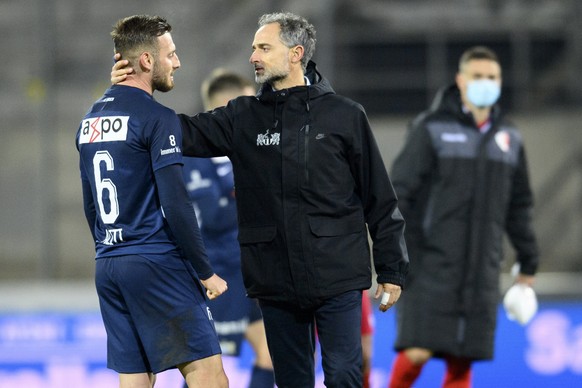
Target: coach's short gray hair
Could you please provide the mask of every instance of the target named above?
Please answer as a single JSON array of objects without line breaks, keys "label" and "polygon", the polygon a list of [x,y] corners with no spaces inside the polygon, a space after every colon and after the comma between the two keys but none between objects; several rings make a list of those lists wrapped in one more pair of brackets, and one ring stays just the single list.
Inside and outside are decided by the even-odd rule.
[{"label": "coach's short gray hair", "polygon": [[312,57],[315,51],[316,37],[316,31],[313,25],[309,23],[306,19],[302,17],[289,12],[280,12],[276,13],[265,14],[260,17],[258,23],[260,27],[273,23],[278,23],[281,29],[280,36],[281,41],[288,47],[293,47],[297,45],[303,46],[304,50],[304,54],[301,60],[303,69],[305,70],[309,61]]}]

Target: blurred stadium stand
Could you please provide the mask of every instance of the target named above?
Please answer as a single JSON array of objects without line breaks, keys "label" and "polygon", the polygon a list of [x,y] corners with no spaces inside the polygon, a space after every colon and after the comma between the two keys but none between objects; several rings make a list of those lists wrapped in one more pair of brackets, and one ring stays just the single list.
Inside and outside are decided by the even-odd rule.
[{"label": "blurred stadium stand", "polygon": [[[574,0],[391,0],[319,0],[315,2],[254,0],[226,1],[179,0],[134,2],[69,0],[0,1],[0,37],[5,54],[5,69],[1,74],[0,109],[2,133],[0,175],[0,281],[53,280],[92,280],[94,249],[83,214],[74,137],[78,122],[92,102],[108,87],[113,52],[109,32],[118,18],[137,13],[162,14],[172,23],[182,67],[176,74],[177,87],[169,94],[156,93],[156,98],[179,112],[197,112],[200,108],[198,85],[215,66],[223,66],[253,76],[248,60],[257,17],[266,12],[288,10],[307,16],[318,28],[318,48],[314,59],[337,91],[362,103],[370,115],[388,168],[402,143],[407,121],[427,106],[437,88],[452,81],[461,51],[474,44],[486,44],[497,50],[502,59],[505,86],[502,102],[523,132],[528,148],[532,180],[537,200],[535,222],[543,255],[539,285],[552,295],[573,293],[569,282],[554,279],[561,274],[582,272],[582,138],[577,132],[582,114],[582,22],[582,2]],[[514,257],[508,246],[508,266]]]},{"label": "blurred stadium stand", "polygon": [[[218,65],[253,77],[248,60],[258,17],[265,12],[289,10],[307,17],[318,29],[318,47],[314,59],[338,92],[354,99],[366,107],[388,168],[401,145],[408,121],[427,106],[438,88],[453,81],[460,52],[474,44],[485,44],[499,52],[505,74],[502,103],[523,133],[528,150],[532,183],[536,196],[535,225],[543,256],[536,289],[543,302],[573,301],[575,311],[556,318],[550,332],[563,334],[556,343],[572,344],[571,352],[565,344],[560,354],[568,355],[563,364],[571,363],[566,378],[582,374],[581,356],[575,350],[574,331],[581,331],[582,275],[582,137],[578,132],[582,116],[582,1],[578,0],[261,0],[184,0],[119,2],[112,0],[5,0],[0,2],[0,32],[5,66],[0,75],[0,126],[1,130],[0,159],[0,346],[19,346],[18,336],[36,335],[35,328],[46,334],[46,316],[35,317],[35,313],[53,312],[66,314],[65,327],[85,327],[83,340],[90,354],[96,340],[103,346],[103,334],[95,333],[83,314],[97,312],[97,298],[93,287],[94,249],[82,209],[77,153],[73,139],[80,119],[95,99],[108,87],[113,50],[109,34],[114,23],[121,17],[140,13],[159,14],[169,19],[183,68],[175,75],[176,87],[170,94],[157,93],[155,98],[179,112],[192,113],[200,111],[199,84]],[[509,268],[515,256],[507,243],[502,292],[510,285]],[[22,316],[31,316],[31,330],[14,331]],[[0,388],[2,380],[6,360],[0,360]],[[32,342],[30,354],[37,354],[41,346]],[[510,331],[507,337],[523,336],[523,330],[517,335]],[[69,334],[61,338],[69,345]],[[25,383],[12,386],[35,386]]]}]

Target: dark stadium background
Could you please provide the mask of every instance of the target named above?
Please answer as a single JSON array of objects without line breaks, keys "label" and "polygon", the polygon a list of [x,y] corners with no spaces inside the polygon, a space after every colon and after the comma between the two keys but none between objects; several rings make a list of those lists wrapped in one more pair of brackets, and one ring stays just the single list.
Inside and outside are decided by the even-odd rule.
[{"label": "dark stadium background", "polygon": [[[199,83],[214,67],[221,66],[253,76],[248,60],[257,18],[265,12],[289,10],[307,17],[318,29],[318,44],[314,59],[337,91],[361,103],[366,108],[388,168],[401,145],[408,120],[428,105],[437,88],[452,81],[460,52],[474,44],[486,44],[499,53],[503,67],[504,87],[501,103],[524,134],[536,200],[535,223],[543,256],[536,285],[541,311],[526,328],[506,320],[501,310],[495,362],[477,364],[474,387],[505,386],[551,387],[574,386],[582,377],[582,138],[579,127],[582,120],[582,2],[575,0],[278,0],[170,0],[166,1],[4,0],[0,2],[0,37],[4,65],[0,77],[0,292],[0,387],[24,386],[65,387],[64,376],[84,387],[116,386],[103,368],[104,346],[93,282],[93,246],[83,213],[74,137],[79,121],[89,106],[108,86],[113,52],[109,32],[117,19],[136,13],[162,14],[171,21],[182,67],[175,75],[176,87],[170,94],[156,94],[157,99],[179,112],[192,113],[200,110]],[[374,386],[383,386],[392,357],[393,312],[377,316],[374,362]],[[434,360],[419,383],[419,387],[439,386],[442,365]],[[502,290],[507,290],[513,255],[508,244]],[[240,373],[245,373],[244,356]]]}]

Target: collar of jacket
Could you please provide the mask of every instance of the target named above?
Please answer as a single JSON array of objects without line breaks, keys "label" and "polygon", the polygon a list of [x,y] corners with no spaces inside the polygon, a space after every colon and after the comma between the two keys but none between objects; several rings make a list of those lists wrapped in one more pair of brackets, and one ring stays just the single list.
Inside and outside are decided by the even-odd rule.
[{"label": "collar of jacket", "polygon": [[[451,84],[453,85],[446,86],[438,90],[435,96],[429,110],[435,112],[447,112],[453,114],[461,120],[475,126],[472,116],[464,112],[462,106],[463,105],[461,99],[460,92],[456,84]],[[492,107],[491,114],[491,122],[493,123],[498,122],[501,116],[501,110],[498,102]]]},{"label": "collar of jacket", "polygon": [[302,85],[282,90],[274,91],[270,84],[263,84],[257,94],[257,98],[261,101],[266,102],[271,102],[277,100],[281,101],[287,98],[290,94],[304,92],[308,91],[308,98],[313,99],[326,94],[335,93],[328,80],[320,74],[317,69],[316,65],[313,61],[309,61],[305,74],[312,84],[308,86]]}]

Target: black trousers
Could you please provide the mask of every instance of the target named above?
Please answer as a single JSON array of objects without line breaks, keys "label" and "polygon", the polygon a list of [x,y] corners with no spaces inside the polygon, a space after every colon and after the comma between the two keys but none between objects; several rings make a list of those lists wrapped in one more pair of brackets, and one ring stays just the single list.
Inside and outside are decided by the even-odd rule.
[{"label": "black trousers", "polygon": [[270,354],[273,361],[276,385],[280,388],[312,388],[315,384],[315,349],[316,331],[320,344],[325,387],[362,387],[361,308],[362,293],[360,289],[344,293],[326,300],[322,304],[310,309],[302,309],[292,303],[260,301]]}]

